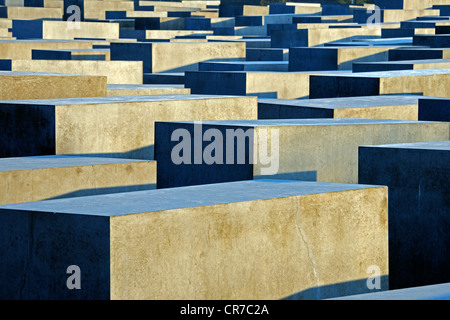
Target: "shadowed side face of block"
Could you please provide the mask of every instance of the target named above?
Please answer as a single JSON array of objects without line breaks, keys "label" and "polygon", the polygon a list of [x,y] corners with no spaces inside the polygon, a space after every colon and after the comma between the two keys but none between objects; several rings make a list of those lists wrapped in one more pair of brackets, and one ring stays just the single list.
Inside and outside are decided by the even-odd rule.
[{"label": "shadowed side face of block", "polygon": [[432,284],[449,282],[449,277],[446,271],[450,266],[450,261],[447,252],[447,246],[450,240],[448,230],[450,226],[448,215],[450,204],[448,195],[450,191],[449,185],[450,175],[449,165],[450,161],[450,141],[444,141],[370,146],[360,147],[359,152],[359,183],[380,184],[388,186],[389,190],[389,239],[390,289],[396,289],[422,286]]},{"label": "shadowed side face of block", "polygon": [[[368,292],[365,279],[369,277],[368,268],[374,265],[378,266],[382,280],[382,290],[387,289],[387,193],[386,187],[322,183],[263,180],[87,197],[77,201],[73,199],[55,200],[5,206],[0,207],[0,239],[7,245],[0,248],[2,261],[0,277],[6,285],[0,289],[1,298],[82,299],[278,299],[297,294],[315,299]],[[66,271],[68,266],[78,266],[80,289],[69,290],[66,284],[74,280]]]}]

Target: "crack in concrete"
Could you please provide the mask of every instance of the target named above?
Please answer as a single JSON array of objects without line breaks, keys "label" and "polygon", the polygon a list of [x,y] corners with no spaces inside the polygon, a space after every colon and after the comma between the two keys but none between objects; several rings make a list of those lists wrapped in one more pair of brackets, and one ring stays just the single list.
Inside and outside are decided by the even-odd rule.
[{"label": "crack in concrete", "polygon": [[295,222],[296,228],[306,248],[309,261],[311,265],[313,272],[314,277],[316,284],[317,293],[317,297],[319,300],[321,295],[320,292],[320,281],[319,276],[317,270],[315,261],[307,240],[307,238],[300,224],[300,199],[296,198],[294,198],[296,211],[295,212],[294,220]]}]

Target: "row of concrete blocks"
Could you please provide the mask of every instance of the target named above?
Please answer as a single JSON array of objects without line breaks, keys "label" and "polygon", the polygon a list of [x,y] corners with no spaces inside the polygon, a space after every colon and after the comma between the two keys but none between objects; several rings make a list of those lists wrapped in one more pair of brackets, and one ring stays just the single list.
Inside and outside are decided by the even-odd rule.
[{"label": "row of concrete blocks", "polygon": [[[183,97],[158,97],[106,98],[4,102],[1,108],[10,146],[24,151],[26,145],[58,145],[47,154],[87,154],[89,158],[67,157],[4,159],[5,195],[14,195],[13,189],[30,190],[30,194],[38,198],[7,200],[8,203],[54,198],[47,201],[2,206],[2,238],[10,245],[1,250],[8,267],[2,274],[9,284],[0,290],[4,298],[189,298],[207,299],[282,298],[294,295],[298,298],[323,298],[368,291],[365,280],[369,266],[378,265],[383,276],[383,289],[387,288],[389,274],[391,287],[411,285],[411,271],[417,284],[444,280],[439,268],[448,266],[447,255],[438,252],[447,241],[445,213],[448,175],[448,146],[447,142],[409,145],[361,147],[376,144],[449,140],[449,125],[445,122],[427,122],[359,119],[257,120],[256,97],[209,97],[201,109],[195,96]],[[198,121],[200,113],[207,119],[220,108],[225,119],[242,117],[242,121],[202,122],[201,137],[209,129],[253,129],[257,132],[279,130],[279,175],[280,180],[235,182],[192,186],[197,184],[256,179],[262,165],[174,165],[170,156],[174,141],[170,138],[175,129],[185,129],[193,134],[190,146],[195,144],[196,122],[157,122],[152,138],[153,122],[178,114],[185,121],[191,116]],[[64,289],[68,265],[80,266],[88,290],[74,291]],[[154,138],[156,162],[90,158],[95,154],[133,158],[130,143],[140,143],[137,158],[152,155]],[[426,226],[435,232],[434,240],[418,242],[413,255],[407,245],[419,236],[404,228],[405,223],[418,230]],[[151,189],[168,175],[176,174],[170,182],[191,186],[105,195],[98,194]],[[433,213],[433,221],[418,220],[405,210]],[[51,185],[60,176],[71,177],[71,185]],[[403,191],[406,177],[420,189]],[[412,270],[420,265],[425,274],[405,268],[405,261],[411,262]],[[397,166],[405,176],[400,176],[389,166]],[[25,112],[33,124],[23,124]],[[416,149],[418,153],[416,166],[411,160]],[[96,196],[55,200],[56,197]],[[156,118],[141,119],[143,114],[151,115]],[[420,181],[410,179],[411,170]],[[429,158],[431,170],[423,163]],[[259,282],[254,274],[264,275]],[[129,113],[132,109],[137,113],[135,118]],[[164,111],[159,119],[154,113]],[[391,150],[395,155],[384,155]],[[61,245],[67,246],[61,254]]]}]

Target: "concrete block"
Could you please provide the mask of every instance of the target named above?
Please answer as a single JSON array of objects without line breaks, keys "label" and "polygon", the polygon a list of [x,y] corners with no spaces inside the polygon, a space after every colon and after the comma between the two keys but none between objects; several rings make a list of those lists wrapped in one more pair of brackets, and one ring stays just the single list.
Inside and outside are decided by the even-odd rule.
[{"label": "concrete block", "polygon": [[156,161],[146,161],[85,157],[57,156],[43,156],[39,157],[5,158],[0,159],[0,205],[36,201],[48,199],[78,197],[114,193],[147,190],[156,188]]},{"label": "concrete block", "polygon": [[[158,299],[177,300],[280,299],[294,295],[306,299],[319,299],[368,292],[366,281],[370,275],[366,272],[371,265],[379,266],[382,290],[388,289],[387,204],[387,187],[265,180],[180,188],[167,190],[155,190],[86,197],[80,207],[80,199],[62,199],[1,206],[0,240],[5,244],[1,250],[0,280],[3,284],[0,290],[0,297],[4,299],[108,299],[117,300]],[[78,266],[81,277],[81,290],[69,290],[66,284],[72,280],[67,272],[68,266]]]},{"label": "concrete block", "polygon": [[184,85],[107,85],[107,96],[125,96],[148,95],[166,95],[179,94],[186,95],[190,94],[190,89],[184,87]]},{"label": "concrete block", "polygon": [[[155,159],[158,163],[157,172],[157,188],[163,188],[264,178],[272,178],[323,182],[354,183],[358,182],[358,146],[391,143],[436,141],[448,139],[450,123],[440,122],[425,122],[394,120],[363,119],[279,119],[281,120],[177,122],[155,122]],[[211,135],[215,138],[213,143],[207,142],[212,140]]]},{"label": "concrete block", "polygon": [[[183,95],[152,96],[133,96],[89,98],[7,101],[0,102],[0,126],[6,129],[0,132],[0,157],[13,157],[47,155],[83,155],[120,158],[153,160],[154,140],[154,121],[191,120],[204,120],[209,119],[224,120],[232,118],[245,119],[257,119],[257,102],[255,97],[234,97]],[[22,117],[25,112],[28,117]]]},{"label": "concrete block", "polygon": [[89,41],[79,41],[57,40],[0,40],[0,59],[7,59],[30,60],[32,59],[32,50],[35,49],[93,49],[93,42]]},{"label": "concrete block", "polygon": [[152,84],[161,85],[165,84],[176,85],[182,85],[184,86],[185,81],[184,76],[185,76],[184,72],[173,73],[169,73],[165,72],[166,73],[144,73],[144,81],[143,79],[144,84]]},{"label": "concrete block", "polygon": [[309,84],[310,75],[315,74],[320,74],[323,72],[265,72],[243,71],[187,71],[185,74],[185,87],[190,88],[192,93],[197,94],[206,94],[249,95],[264,98],[295,99],[308,97],[310,89]]},{"label": "concrete block", "polygon": [[450,59],[450,48],[447,49],[443,48],[423,48],[421,47],[409,48],[405,48],[391,49],[389,51],[389,61],[415,60],[436,59]]},{"label": "concrete block", "polygon": [[110,61],[110,53],[109,49],[74,49],[70,50],[66,49],[52,49],[48,50],[42,49],[32,49],[32,60],[93,60]]},{"label": "concrete block", "polygon": [[13,20],[13,29],[12,27],[13,36],[19,39],[72,39],[81,38],[104,39],[119,39],[119,23],[103,22],[89,22],[83,21],[75,22],[46,20]]},{"label": "concrete block", "polygon": [[450,48],[450,35],[444,34],[439,34],[435,35],[415,35],[413,38],[413,45],[416,46],[427,46],[433,48]]},{"label": "concrete block", "polygon": [[48,8],[26,7],[0,7],[0,18],[17,19],[33,20],[38,19],[55,19],[62,20],[63,16],[63,12],[62,8]]},{"label": "concrete block", "polygon": [[92,76],[78,75],[56,74],[32,72],[12,72],[0,71],[0,100],[45,99],[73,98],[80,97],[99,97],[106,96],[106,89],[107,83],[105,76]]},{"label": "concrete block", "polygon": [[376,47],[356,46],[354,47],[338,47],[290,48],[289,53],[289,71],[309,71],[332,70],[352,70],[352,63],[359,62],[387,61],[390,47],[383,46],[381,47]]},{"label": "concrete block", "polygon": [[381,28],[376,29],[362,28],[352,29],[354,28],[340,28],[324,29],[318,28],[320,29],[309,29],[287,30],[273,30],[271,34],[272,43],[272,47],[280,48],[303,47],[313,47],[340,40],[348,39],[359,36],[381,36]]},{"label": "concrete block", "polygon": [[377,95],[392,94],[416,94],[429,96],[446,97],[450,97],[450,70],[444,69],[424,69],[420,70],[411,70],[376,72],[369,72],[353,73],[333,75],[311,75],[310,80],[310,98],[324,98]]},{"label": "concrete block", "polygon": [[447,0],[375,0],[375,4],[382,9],[425,9],[433,7],[433,5],[447,4]]},{"label": "concrete block", "polygon": [[396,289],[428,285],[449,282],[450,255],[448,253],[450,219],[448,215],[450,208],[448,195],[450,194],[450,172],[449,168],[450,158],[450,141],[435,142],[383,145],[360,147],[359,154],[359,183],[376,184],[381,183],[389,187],[389,261],[390,289]]},{"label": "concrete block", "polygon": [[237,58],[245,58],[245,43],[239,42],[194,43],[190,42],[168,43],[158,43],[141,42],[137,43],[111,43],[111,60],[138,60],[143,61],[144,69],[144,73],[177,72],[191,70],[198,70],[198,62],[214,59]]},{"label": "concrete block", "polygon": [[415,301],[422,300],[450,300],[450,284],[448,283],[434,285],[424,286],[411,288],[392,290],[388,290],[380,292],[370,293],[366,294],[354,295],[329,299],[332,300],[360,300],[358,301],[367,300],[373,301],[378,300],[396,300],[394,301],[407,300]]},{"label": "concrete block", "polygon": [[[435,16],[439,16],[439,10],[423,9],[419,9],[414,9],[402,10],[392,9],[381,9],[379,12],[380,21],[379,22],[383,23],[400,22],[414,19],[420,16],[428,16],[432,17]],[[373,16],[373,10],[361,9],[353,11],[354,17],[353,22],[365,24],[367,23],[371,16]]]},{"label": "concrete block", "polygon": [[289,49],[269,48],[247,48],[246,53],[246,60],[249,61],[289,61]]},{"label": "concrete block", "polygon": [[54,73],[63,72],[67,74],[106,76],[108,84],[143,84],[143,67],[141,61],[100,61],[78,60],[11,60],[11,71],[45,72]]},{"label": "concrete block", "polygon": [[443,121],[450,122],[450,99],[440,98],[429,98],[425,99],[419,99],[419,120],[439,121]]},{"label": "concrete block", "polygon": [[289,63],[288,61],[216,61],[212,61],[202,62],[199,63],[199,71],[272,71],[287,72]]},{"label": "concrete block", "polygon": [[[409,95],[396,96],[392,95],[386,96],[350,97],[339,98],[323,99],[302,99],[298,100],[278,99],[258,99],[258,119],[297,119],[320,118],[359,118],[382,119],[409,120],[418,120],[419,108],[418,107],[420,96]],[[423,120],[435,120],[433,119],[420,119]]]},{"label": "concrete block", "polygon": [[416,60],[394,61],[370,62],[361,62],[353,63],[353,72],[375,72],[380,71],[403,70],[410,70],[433,69],[450,69],[450,59],[431,59],[429,60]]}]

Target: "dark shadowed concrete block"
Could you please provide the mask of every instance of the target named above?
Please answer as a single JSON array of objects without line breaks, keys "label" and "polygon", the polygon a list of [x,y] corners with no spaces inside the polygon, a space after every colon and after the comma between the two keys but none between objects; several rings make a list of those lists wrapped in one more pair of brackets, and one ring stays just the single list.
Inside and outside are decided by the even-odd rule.
[{"label": "dark shadowed concrete block", "polygon": [[431,59],[429,60],[416,60],[394,61],[372,62],[359,62],[353,63],[353,72],[372,72],[381,71],[404,70],[415,70],[437,68],[447,69],[450,68],[450,59]]},{"label": "dark shadowed concrete block", "polygon": [[450,99],[419,99],[419,120],[436,121],[445,121],[450,122]]},{"label": "dark shadowed concrete block", "polygon": [[299,30],[272,30],[270,35],[271,37],[271,48],[280,48],[303,47],[308,47],[308,29],[301,29]]},{"label": "dark shadowed concrete block", "polygon": [[436,59],[446,59],[450,58],[450,49],[438,48],[423,48],[420,47],[416,48],[409,48],[389,49],[389,61],[415,60]]},{"label": "dark shadowed concrete block", "polygon": [[444,140],[449,138],[450,123],[368,119],[296,119],[288,120],[279,120],[180,122],[155,122],[155,159],[157,163],[157,188],[167,188],[188,185],[205,184],[267,177],[283,179],[353,183],[358,179],[358,145],[372,144]]},{"label": "dark shadowed concrete block", "polygon": [[416,46],[428,46],[432,48],[450,48],[450,35],[445,34],[442,34],[438,35],[415,35],[413,38],[413,45]]},{"label": "dark shadowed concrete block", "polygon": [[275,48],[247,48],[246,53],[246,60],[249,61],[288,61],[289,59],[289,49]]},{"label": "dark shadowed concrete block", "polygon": [[417,143],[360,147],[359,152],[359,183],[370,184],[380,184],[388,186],[389,190],[389,260],[390,288],[395,289],[450,282],[450,254],[449,250],[450,236],[450,218],[448,214],[450,209],[450,140],[438,142]]}]

